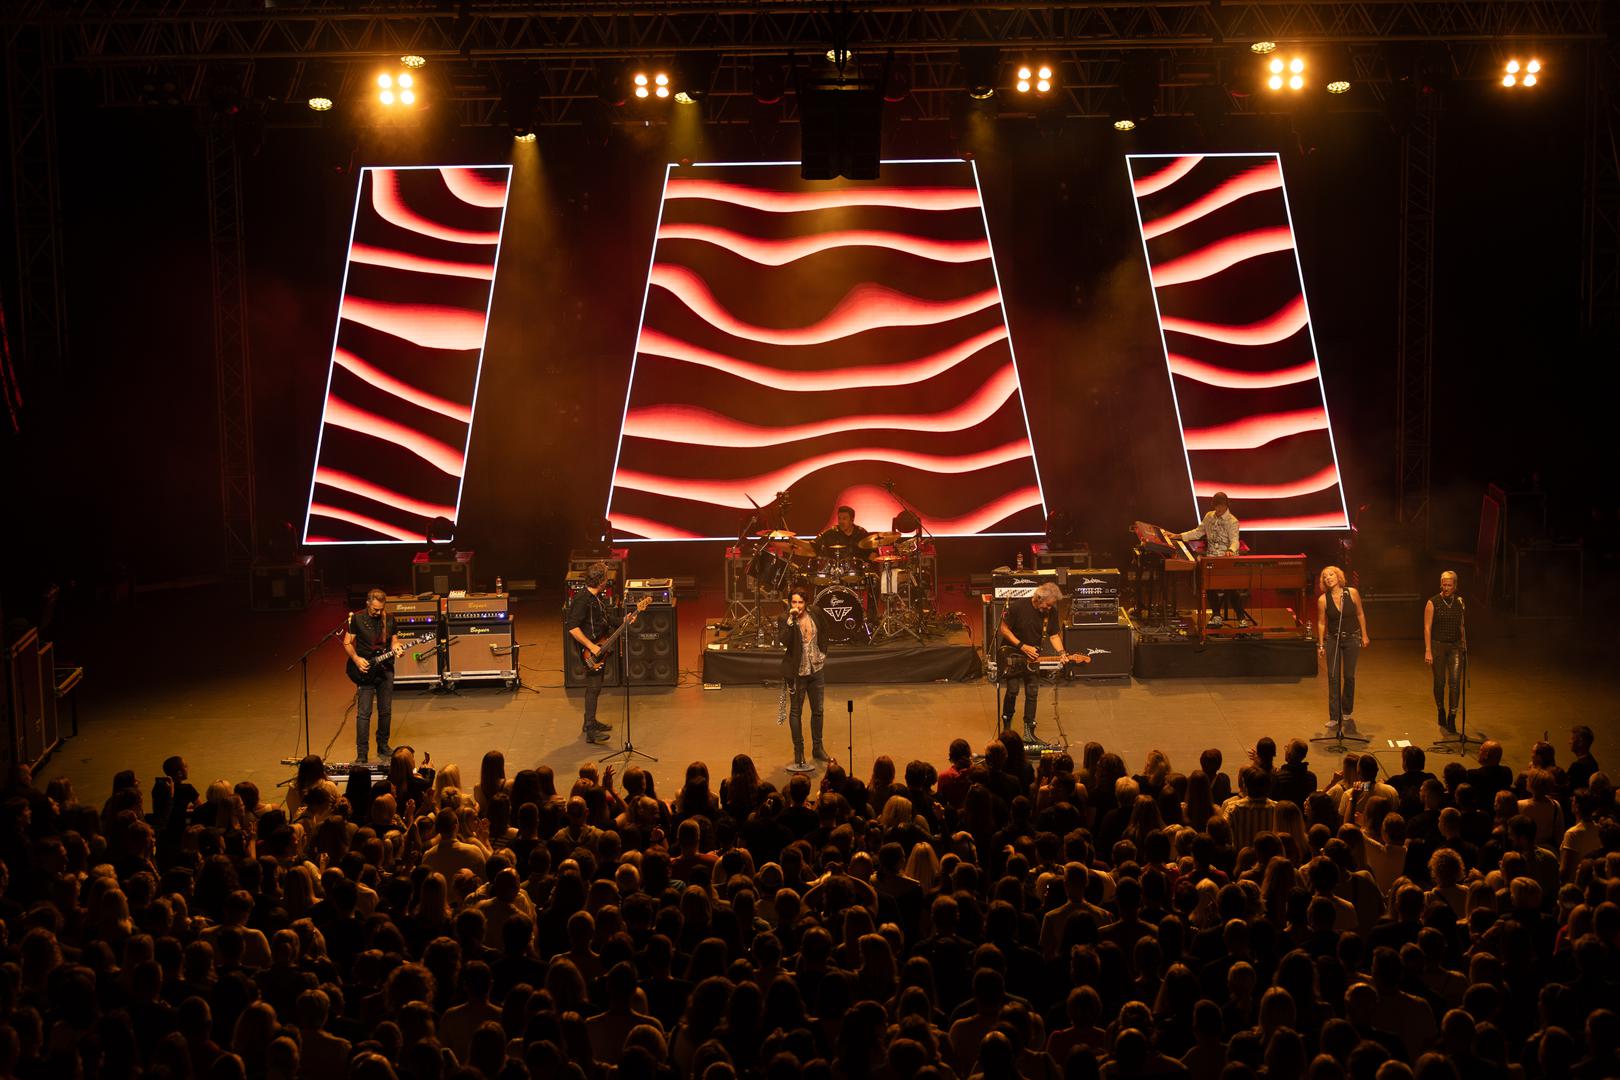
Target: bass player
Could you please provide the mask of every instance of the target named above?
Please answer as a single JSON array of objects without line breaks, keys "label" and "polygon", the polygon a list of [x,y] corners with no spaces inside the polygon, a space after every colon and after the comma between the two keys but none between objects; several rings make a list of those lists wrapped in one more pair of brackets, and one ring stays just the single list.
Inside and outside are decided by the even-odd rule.
[{"label": "bass player", "polygon": [[377,747],[379,759],[386,762],[392,753],[389,743],[394,676],[393,658],[402,650],[391,616],[385,613],[386,592],[374,587],[368,592],[364,609],[352,613],[342,643],[354,670],[350,676],[357,683],[356,712],[357,763],[367,763],[373,703],[377,713]]},{"label": "bass player", "polygon": [[[636,618],[636,611],[632,610],[623,616],[606,605],[601,595],[606,582],[608,569],[605,563],[595,562],[586,570],[585,590],[576,593],[571,602],[564,623],[564,629],[571,639],[594,657],[602,652],[597,643],[624,624],[632,624]],[[597,720],[596,712],[605,677],[605,667],[594,670],[585,664],[585,693],[582,732],[588,743],[606,743],[612,723]]]},{"label": "bass player", "polygon": [[1040,657],[1043,642],[1050,644],[1053,650],[1063,662],[1090,663],[1090,655],[1070,655],[1065,652],[1061,623],[1055,607],[1063,595],[1055,583],[1047,582],[1038,586],[1031,595],[1011,601],[1003,613],[998,629],[1004,643],[1019,654],[1024,662],[1019,673],[1013,674],[1013,665],[1004,665],[1003,681],[1005,688],[1002,709],[1001,730],[1010,730],[1020,689],[1024,692],[1024,740],[1029,743],[1041,742],[1036,733],[1037,701],[1040,671],[1036,663]]}]

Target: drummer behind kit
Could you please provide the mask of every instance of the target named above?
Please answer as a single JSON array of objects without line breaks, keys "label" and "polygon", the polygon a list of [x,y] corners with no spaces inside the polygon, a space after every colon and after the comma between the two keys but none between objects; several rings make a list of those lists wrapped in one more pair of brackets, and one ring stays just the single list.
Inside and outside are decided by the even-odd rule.
[{"label": "drummer behind kit", "polygon": [[[786,528],[766,529],[743,539],[728,553],[728,562],[747,565],[742,580],[734,583],[729,597],[732,643],[769,649],[777,644],[777,625],[794,587],[803,587],[811,596],[810,606],[825,615],[829,645],[875,644],[907,635],[923,641],[933,618],[933,545],[917,521],[914,535],[893,531],[869,533],[853,523],[853,513],[841,506],[838,527],[827,530],[812,543]],[[750,522],[765,515],[763,508]],[[728,567],[728,581],[735,577]]]}]

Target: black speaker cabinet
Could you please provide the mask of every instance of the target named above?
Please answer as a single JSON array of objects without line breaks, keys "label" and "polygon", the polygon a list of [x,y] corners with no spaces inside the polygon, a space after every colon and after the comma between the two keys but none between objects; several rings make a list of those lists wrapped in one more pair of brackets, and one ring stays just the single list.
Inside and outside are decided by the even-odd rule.
[{"label": "black speaker cabinet", "polygon": [[667,606],[651,606],[639,616],[636,622],[625,631],[628,642],[628,673],[630,686],[676,686],[679,680],[677,608],[672,604]]},{"label": "black speaker cabinet", "polygon": [[[586,684],[586,671],[580,659],[580,646],[566,630],[562,635],[562,646],[565,687],[570,689],[583,688]],[[620,685],[621,659],[616,651],[608,660],[602,684],[607,687],[616,687]]]},{"label": "black speaker cabinet", "polygon": [[1076,666],[1071,669],[1074,675],[1081,678],[1113,678],[1130,677],[1132,668],[1133,629],[1128,623],[1121,621],[1117,625],[1099,626],[1093,625],[1068,627],[1062,632],[1066,652],[1090,654],[1091,663]]},{"label": "black speaker cabinet", "polygon": [[259,611],[303,610],[308,606],[313,593],[313,556],[303,555],[290,562],[255,561],[250,570],[251,609]]}]

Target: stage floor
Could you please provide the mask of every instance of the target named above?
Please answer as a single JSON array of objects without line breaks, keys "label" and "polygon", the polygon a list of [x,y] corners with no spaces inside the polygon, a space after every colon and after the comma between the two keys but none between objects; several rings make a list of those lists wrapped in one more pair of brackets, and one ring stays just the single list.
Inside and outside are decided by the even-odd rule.
[{"label": "stage floor", "polygon": [[[147,788],[167,754],[184,754],[199,788],[215,779],[254,779],[269,798],[291,771],[279,761],[303,752],[298,672],[286,668],[307,646],[348,617],[340,598],[299,613],[247,614],[238,597],[209,589],[142,596],[135,605],[109,609],[94,625],[61,637],[58,661],[85,664],[80,735],[65,742],[39,775],[71,777],[82,799],[100,804],[117,770],[135,767]],[[1187,678],[1066,683],[1041,697],[1039,731],[1046,739],[1074,746],[1097,739],[1137,769],[1149,748],[1164,750],[1177,770],[1192,768],[1201,749],[1216,744],[1235,770],[1256,738],[1317,734],[1325,718],[1326,679],[1316,678]],[[431,753],[434,764],[458,763],[466,784],[474,783],[482,753],[494,747],[506,753],[508,772],[545,762],[564,775],[618,747],[625,720],[623,690],[604,691],[601,714],[616,724],[612,743],[589,747],[580,739],[580,692],[562,690],[557,603],[526,597],[516,607],[526,686],[522,691],[466,686],[453,695],[401,689],[396,695],[392,742]],[[1492,621],[1476,616],[1470,725],[1506,742],[1508,763],[1522,767],[1531,743],[1549,729],[1563,762],[1569,724],[1585,721],[1597,728],[1599,761],[1620,760],[1620,676],[1609,635],[1549,621]],[[650,764],[663,795],[672,796],[689,761],[706,760],[717,782],[736,752],[752,754],[762,774],[781,784],[790,749],[774,686],[733,686],[705,692],[698,675],[703,624],[720,613],[682,604],[679,687],[636,689],[630,698],[636,748],[660,759]],[[981,747],[997,730],[997,689],[982,679],[964,683],[833,687],[828,692],[826,744],[839,760],[850,761],[848,701],[854,703],[853,765],[864,774],[876,754],[943,761],[950,740],[960,735]],[[1375,638],[1360,664],[1356,719],[1386,766],[1398,767],[1398,739],[1427,746],[1437,735],[1421,639]],[[353,756],[352,686],[343,675],[341,647],[333,641],[310,664],[313,747],[332,760]],[[957,594],[941,605],[965,610],[975,627],[978,606]],[[1332,763],[1312,750],[1318,776],[1332,772]]]}]

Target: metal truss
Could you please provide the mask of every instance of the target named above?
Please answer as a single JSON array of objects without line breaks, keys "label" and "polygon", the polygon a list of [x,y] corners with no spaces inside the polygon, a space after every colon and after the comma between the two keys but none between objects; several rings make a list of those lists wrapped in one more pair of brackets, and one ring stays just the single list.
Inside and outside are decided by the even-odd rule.
[{"label": "metal truss", "polygon": [[251,370],[246,318],[248,312],[238,126],[222,113],[210,118],[204,145],[209,203],[209,230],[221,496],[225,565],[229,571],[246,571],[256,551],[256,487],[254,465]]},{"label": "metal truss", "polygon": [[1437,142],[1440,102],[1438,93],[1415,93],[1401,151],[1400,178],[1402,193],[1398,285],[1396,440],[1397,506],[1399,520],[1427,545],[1429,525],[1432,414],[1434,246],[1437,193]]},{"label": "metal truss", "polygon": [[18,377],[23,384],[37,387],[47,380],[54,381],[67,354],[59,179],[57,165],[53,66],[56,62],[54,35],[35,27],[14,27],[6,34],[4,54],[8,113],[9,161],[17,275],[16,332],[13,340],[19,360]]},{"label": "metal truss", "polygon": [[1620,328],[1620,48],[1607,44],[1592,47],[1588,59],[1588,83],[1583,185],[1583,254],[1581,288],[1581,320],[1586,329],[1615,331]]},{"label": "metal truss", "polygon": [[[472,0],[371,4],[328,0],[281,0],[272,6],[240,0],[21,0],[24,20],[61,29],[71,62],[159,63],[188,59],[236,61],[282,58],[382,59],[412,51],[428,58],[614,57],[700,51],[770,54],[830,40],[830,6],[812,2],[755,3],[566,3],[553,6]],[[1476,41],[1596,39],[1600,0],[1366,0],[1350,3],[1261,0],[1242,2],[998,2],[900,4],[888,2],[852,3],[837,16],[851,46],[946,51],[973,45],[1056,48],[1177,48],[1266,39],[1294,43],[1331,42],[1341,44],[1427,40]]]}]

